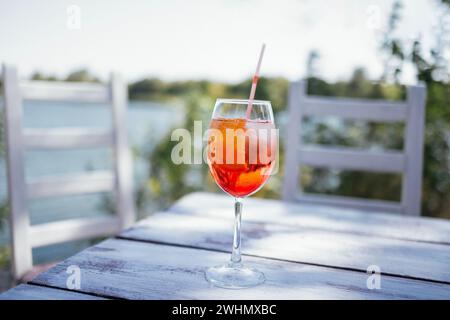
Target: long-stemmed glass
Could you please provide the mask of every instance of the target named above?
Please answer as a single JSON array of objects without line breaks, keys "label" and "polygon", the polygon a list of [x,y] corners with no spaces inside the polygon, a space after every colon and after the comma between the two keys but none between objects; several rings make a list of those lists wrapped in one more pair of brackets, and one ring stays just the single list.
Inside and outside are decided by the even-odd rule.
[{"label": "long-stemmed glass", "polygon": [[224,99],[217,99],[208,132],[208,141],[207,152],[210,171],[219,187],[235,199],[235,218],[233,244],[231,258],[227,264],[206,269],[206,279],[215,285],[220,287],[237,289],[254,286],[264,282],[265,278],[263,273],[253,268],[247,267],[242,264],[241,253],[241,227],[242,199],[258,191],[267,181],[269,177],[274,171],[277,151],[277,137],[271,104],[269,101]]}]

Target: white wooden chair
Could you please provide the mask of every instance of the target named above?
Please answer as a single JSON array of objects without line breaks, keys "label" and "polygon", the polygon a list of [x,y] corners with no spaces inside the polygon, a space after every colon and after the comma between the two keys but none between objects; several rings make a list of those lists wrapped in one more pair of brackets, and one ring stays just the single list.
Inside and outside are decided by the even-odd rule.
[{"label": "white wooden chair", "polygon": [[[303,80],[291,83],[288,98],[289,120],[287,132],[285,174],[282,194],[285,200],[347,207],[373,211],[385,211],[418,216],[421,211],[421,199],[423,156],[424,130],[426,92],[425,86],[411,86],[407,89],[407,101],[370,100],[330,97],[307,96],[307,82]],[[301,121],[304,116],[332,116],[348,119],[359,119],[378,122],[405,122],[404,150],[400,151],[371,152],[350,148],[339,148],[305,145],[301,138]],[[402,173],[402,185],[401,202],[361,199],[337,196],[310,194],[301,191],[299,184],[300,166],[305,165],[317,167],[378,172]]]},{"label": "white wooden chair", "polygon": [[[37,81],[19,81],[17,68],[4,64],[3,69],[8,181],[11,216],[12,252],[13,272],[15,279],[20,279],[33,269],[32,248],[68,241],[111,235],[131,225],[135,218],[132,185],[132,163],[128,143],[126,125],[127,87],[118,74],[112,74],[109,85],[86,83],[69,83]],[[109,103],[112,107],[113,126],[111,130],[103,131],[84,128],[76,129],[22,129],[23,99],[46,101],[64,101],[94,103]],[[75,175],[45,178],[30,183],[26,181],[24,166],[24,153],[26,149],[64,149],[109,146],[114,150],[115,163],[113,172],[96,171]],[[37,198],[103,192],[114,192],[117,212],[116,216],[72,219],[35,225],[30,225],[29,216],[27,209],[27,200]]]}]

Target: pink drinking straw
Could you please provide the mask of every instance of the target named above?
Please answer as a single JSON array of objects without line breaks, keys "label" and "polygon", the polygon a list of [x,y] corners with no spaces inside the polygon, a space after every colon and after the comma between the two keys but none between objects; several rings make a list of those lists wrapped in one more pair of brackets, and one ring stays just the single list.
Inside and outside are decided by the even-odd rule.
[{"label": "pink drinking straw", "polygon": [[246,112],[246,118],[250,120],[251,109],[252,111],[252,106],[255,95],[257,84],[259,77],[259,73],[263,56],[264,54],[265,48],[265,44],[263,43],[260,53],[259,58],[256,69],[256,71],[253,77],[251,89],[249,97],[249,101],[248,106]]}]

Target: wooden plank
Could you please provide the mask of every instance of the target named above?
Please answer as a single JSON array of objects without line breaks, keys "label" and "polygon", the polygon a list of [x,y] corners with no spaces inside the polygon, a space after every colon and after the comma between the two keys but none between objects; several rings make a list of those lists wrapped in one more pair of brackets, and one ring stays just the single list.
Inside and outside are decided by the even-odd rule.
[{"label": "wooden plank", "polygon": [[331,116],[348,119],[365,120],[377,122],[402,122],[406,120],[408,112],[408,106],[405,102],[385,100],[377,100],[331,97],[322,97],[309,95],[305,98],[301,107],[303,108],[303,114],[307,116]]},{"label": "wooden plank", "polygon": [[426,90],[424,86],[413,86],[408,88],[409,118],[405,127],[405,151],[408,158],[405,175],[403,176],[402,187],[402,199],[405,210],[405,214],[410,215],[417,216],[421,215],[422,195],[423,154],[424,142],[425,112],[426,94]]},{"label": "wooden plank", "polygon": [[[244,200],[243,223],[248,221],[316,228],[326,230],[330,230],[375,236],[379,237],[438,243],[450,244],[450,221],[442,219],[423,217],[412,217],[398,216],[381,212],[369,213],[361,210],[320,205],[315,205],[256,198],[252,197]],[[214,218],[219,217],[229,219],[233,217],[233,199],[223,194],[207,193],[199,192],[190,194],[180,199],[170,208],[171,212],[193,215],[209,216]]]},{"label": "wooden plank", "polygon": [[74,291],[64,290],[58,289],[35,285],[25,284],[21,284],[1,294],[0,295],[0,300],[105,300],[105,298],[79,293]]},{"label": "wooden plank", "polygon": [[364,273],[272,260],[262,258],[246,257],[244,262],[263,271],[266,276],[266,282],[260,286],[243,290],[230,290],[213,287],[204,279],[204,271],[206,267],[226,263],[230,256],[225,253],[123,240],[109,239],[70,258],[34,279],[32,283],[49,285],[55,287],[65,287],[67,276],[66,270],[69,265],[78,265],[81,270],[81,292],[104,296],[131,299],[448,299],[450,295],[450,286],[442,284],[386,276],[382,276],[381,290],[368,290],[366,283],[368,275]]},{"label": "wooden plank", "polygon": [[100,147],[111,146],[113,142],[113,137],[110,131],[84,128],[60,128],[56,129],[24,129],[24,139],[26,148],[33,149],[62,149],[85,148]]},{"label": "wooden plank", "polygon": [[298,158],[298,150],[302,144],[302,140],[300,136],[302,121],[302,110],[301,108],[302,102],[306,94],[306,85],[305,81],[297,81],[291,83],[289,89],[288,101],[289,117],[286,136],[289,137],[289,143],[285,143],[286,149],[286,156],[284,178],[282,190],[282,196],[284,200],[294,201],[298,193],[300,170]]},{"label": "wooden plank", "polygon": [[9,204],[11,212],[10,223],[11,233],[13,274],[16,279],[21,278],[32,266],[32,254],[28,236],[29,216],[28,217],[25,189],[26,191],[25,179],[24,158],[23,139],[22,135],[23,117],[22,98],[19,90],[18,81],[18,72],[15,67],[3,65],[3,76],[5,107],[6,144],[7,148],[6,157],[7,163]]},{"label": "wooden plank", "polygon": [[[446,245],[414,242],[394,239],[385,239],[376,237],[286,225],[275,225],[270,223],[254,222],[246,222],[244,217],[242,229],[243,252],[247,254],[283,260],[365,271],[369,265],[376,265],[380,267],[383,273],[405,277],[450,283],[450,246]],[[121,237],[129,239],[152,241],[181,245],[186,245],[200,248],[229,251],[232,244],[232,217],[227,219],[193,216],[182,216],[165,212],[144,220],[136,226],[121,233]]]},{"label": "wooden plank", "polygon": [[374,172],[387,172],[400,173],[404,171],[405,167],[405,157],[403,153],[394,151],[386,152],[373,152],[351,148],[344,148],[317,146],[306,146],[299,149],[298,154],[299,161],[301,164],[329,168],[353,170],[360,170]]},{"label": "wooden plank", "polygon": [[348,197],[333,195],[314,194],[302,192],[297,198],[298,201],[302,203],[324,205],[336,207],[351,208],[357,209],[364,210],[369,214],[372,212],[381,212],[379,211],[390,213],[403,213],[404,210],[402,206],[399,202],[378,200],[366,199],[361,199],[352,197]]},{"label": "wooden plank", "polygon": [[102,84],[92,83],[68,82],[34,81],[22,81],[20,84],[20,88],[24,99],[29,100],[54,101],[69,102],[103,103],[108,103],[110,100],[110,93],[107,86]]},{"label": "wooden plank", "polygon": [[80,174],[74,174],[55,177],[51,177],[41,178],[27,184],[27,195],[29,199],[35,198],[59,196],[91,193],[108,192],[114,190],[115,180],[113,174],[108,171],[93,171]]},{"label": "wooden plank", "polygon": [[71,219],[30,226],[30,240],[32,247],[36,247],[69,241],[106,236],[120,232],[120,220],[116,217],[92,217],[90,218]]},{"label": "wooden plank", "polygon": [[132,225],[135,220],[135,212],[133,190],[133,163],[130,150],[127,133],[127,102],[128,98],[127,93],[127,87],[120,75],[113,73],[111,77],[111,92],[113,108],[114,137],[115,143],[114,149],[115,155],[115,167],[117,203],[117,209],[120,219],[122,228],[126,228]]}]

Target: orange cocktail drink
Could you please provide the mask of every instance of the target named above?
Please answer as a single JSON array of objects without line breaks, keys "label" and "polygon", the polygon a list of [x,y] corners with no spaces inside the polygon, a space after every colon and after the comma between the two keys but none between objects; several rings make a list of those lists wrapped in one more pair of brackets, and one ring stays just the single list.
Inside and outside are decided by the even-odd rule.
[{"label": "orange cocktail drink", "polygon": [[267,180],[272,172],[275,164],[276,140],[273,135],[274,125],[272,122],[263,120],[251,120],[240,118],[218,118],[211,120],[210,127],[210,133],[208,137],[208,162],[210,170],[217,184],[226,192],[234,197],[239,198],[248,196],[260,189]]}]

